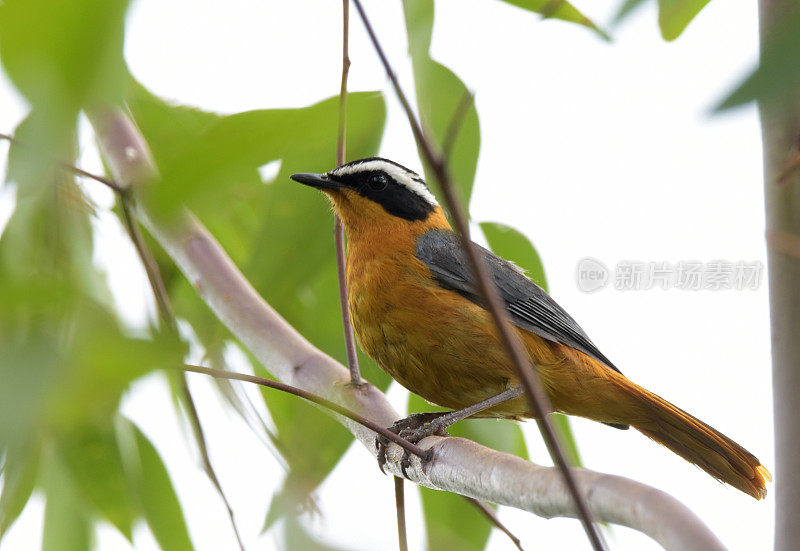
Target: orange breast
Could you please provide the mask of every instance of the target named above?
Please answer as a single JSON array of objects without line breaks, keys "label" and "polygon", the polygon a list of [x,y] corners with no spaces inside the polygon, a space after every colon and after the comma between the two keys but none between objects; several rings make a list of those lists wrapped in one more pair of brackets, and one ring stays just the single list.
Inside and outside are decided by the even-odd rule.
[{"label": "orange breast", "polygon": [[[383,228],[373,233],[360,232],[350,236],[347,260],[350,313],[356,336],[361,347],[384,370],[405,387],[432,403],[454,409],[463,408],[495,395],[518,383],[515,372],[497,335],[493,321],[487,311],[457,293],[443,288],[434,280],[428,267],[415,256],[416,238],[431,227],[430,221],[414,224],[404,223],[395,228]],[[524,345],[539,374],[556,410],[591,417],[605,417],[599,412],[617,388],[608,377],[611,370],[586,355],[523,330],[517,329]],[[521,397],[486,412],[486,416],[511,417],[528,417],[531,413],[525,398]],[[443,214],[439,223],[447,224]]]},{"label": "orange breast", "polygon": [[442,213],[438,217],[416,224],[402,223],[396,228],[381,228],[372,235],[363,232],[350,236],[347,260],[350,313],[356,335],[362,349],[399,383],[432,403],[451,408],[465,407],[505,390],[512,378],[489,317],[484,310],[456,293],[443,289],[434,281],[428,268],[415,256],[416,238],[434,225],[449,227]]}]

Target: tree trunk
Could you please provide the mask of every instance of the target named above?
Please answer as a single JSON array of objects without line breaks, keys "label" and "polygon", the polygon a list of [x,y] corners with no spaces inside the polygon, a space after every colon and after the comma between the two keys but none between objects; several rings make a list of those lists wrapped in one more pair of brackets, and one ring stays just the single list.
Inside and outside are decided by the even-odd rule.
[{"label": "tree trunk", "polygon": [[[775,549],[781,551],[795,550],[800,547],[800,417],[800,167],[791,168],[800,158],[800,90],[795,89],[780,97],[764,97],[759,102],[763,135],[767,250],[771,323],[775,425],[776,523]],[[759,0],[761,46],[762,52],[768,47],[789,11],[795,8],[796,0]]]}]

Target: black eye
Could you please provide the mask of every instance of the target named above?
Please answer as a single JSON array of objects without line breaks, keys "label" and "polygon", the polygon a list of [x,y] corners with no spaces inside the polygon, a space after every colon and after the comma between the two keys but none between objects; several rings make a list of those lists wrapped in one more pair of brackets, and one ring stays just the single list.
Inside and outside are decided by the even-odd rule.
[{"label": "black eye", "polygon": [[388,182],[386,176],[382,174],[378,173],[373,175],[368,179],[368,183],[369,187],[373,190],[378,191],[382,190],[386,188]]}]

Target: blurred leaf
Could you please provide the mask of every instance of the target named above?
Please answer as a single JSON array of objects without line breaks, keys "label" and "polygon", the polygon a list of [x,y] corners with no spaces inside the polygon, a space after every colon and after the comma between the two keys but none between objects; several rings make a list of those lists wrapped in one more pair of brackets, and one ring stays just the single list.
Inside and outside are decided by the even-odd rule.
[{"label": "blurred leaf", "polygon": [[[94,206],[85,195],[71,173],[55,165],[45,152],[12,143],[10,147],[7,180],[15,185],[17,193],[16,208],[3,233],[0,243],[0,267],[4,279],[12,278],[20,282],[27,282],[33,277],[56,279],[100,301],[110,304],[110,295],[103,277],[93,265],[93,237],[90,217],[94,215]],[[62,143],[57,154],[58,158],[68,162],[75,162],[77,137],[73,135]],[[33,112],[17,128],[14,134],[27,136],[32,133]]]},{"label": "blurred leaf", "polygon": [[[533,244],[521,233],[507,225],[491,222],[484,222],[479,224],[492,251],[522,268],[532,280],[546,291],[548,287],[546,277],[541,259]],[[576,441],[571,428],[569,418],[559,413],[555,413],[550,416],[551,423],[559,435],[564,447],[564,452],[571,465],[581,467],[582,463]]]},{"label": "blurred leaf", "polygon": [[[151,200],[168,207],[185,202],[214,235],[259,292],[288,322],[320,349],[342,362],[346,361],[339,308],[330,206],[321,194],[289,180],[293,172],[326,171],[333,167],[338,115],[337,97],[304,108],[250,111],[223,117],[190,108],[170,105],[135,83],[130,89],[129,104],[136,121],[150,145],[163,179]],[[352,441],[352,435],[326,414],[294,397],[267,391],[263,396],[278,430],[282,453],[291,468],[285,487],[286,493],[274,497],[270,520],[305,503],[305,496],[325,478]],[[385,120],[385,106],[381,94],[373,92],[360,92],[348,94],[348,152],[351,159],[374,155],[378,150]],[[229,335],[190,285],[181,276],[170,280],[176,313],[191,323],[209,356],[219,352]],[[383,389],[391,380],[365,356],[360,356],[365,377]],[[264,184],[257,169],[275,161],[281,164],[275,180]]]},{"label": "blurred leaf", "polygon": [[92,533],[90,519],[72,479],[55,454],[50,454],[44,465],[43,482],[46,498],[42,551],[85,551],[91,548]]},{"label": "blurred leaf", "polygon": [[287,519],[285,527],[285,549],[292,551],[296,550],[309,551],[337,551],[340,549],[325,544],[311,537],[306,529],[296,519]]},{"label": "blurred leaf", "polygon": [[[3,332],[4,338],[0,340],[0,381],[0,441],[5,448],[11,450],[25,445],[37,432],[50,397],[55,390],[61,369],[56,338],[52,331],[37,328],[35,332],[26,331],[24,327],[17,326],[15,331]],[[13,325],[14,320],[2,319],[2,330]],[[25,331],[24,338],[20,338],[15,333]],[[20,320],[20,325],[24,324],[25,320]]]},{"label": "blurred leaf", "polygon": [[120,102],[125,74],[122,54],[124,17],[129,0],[5,0],[0,6],[0,56],[6,73],[33,107],[32,130],[29,143],[48,153],[73,131],[80,108],[100,102]]},{"label": "blurred leaf", "polygon": [[[711,0],[658,0],[659,13],[658,18],[659,27],[664,40],[671,41],[679,37],[690,23]],[[625,0],[612,21],[612,25],[618,25],[643,4],[646,0]]]},{"label": "blurred leaf", "polygon": [[644,4],[646,0],[624,0],[612,21],[611,25],[616,26],[629,17],[633,12]]},{"label": "blurred leaf", "polygon": [[134,505],[131,501],[122,460],[113,427],[109,422],[94,426],[88,424],[64,435],[58,443],[58,450],[66,466],[70,472],[77,488],[86,499],[131,542],[133,523],[137,515]]},{"label": "blurred leaf", "polygon": [[540,14],[544,18],[555,19],[578,24],[588,28],[596,32],[599,36],[605,40],[610,40],[609,36],[592,21],[581,13],[578,9],[565,0],[502,0],[507,3],[532,12]]},{"label": "blurred leaf", "polygon": [[279,492],[274,495],[270,505],[264,529],[268,529],[273,523],[285,515],[294,516],[312,507],[309,495],[327,476],[353,441],[353,435],[331,416],[321,411],[315,406],[300,398],[282,392],[261,388],[265,401],[277,427],[282,449],[290,470]]},{"label": "blurred leaf", "polygon": [[29,500],[35,486],[39,470],[39,450],[32,446],[24,446],[5,449],[5,460],[3,474],[3,486],[0,495],[0,540],[22,511]]},{"label": "blurred leaf", "polygon": [[674,40],[681,35],[681,34],[698,13],[708,4],[710,0],[659,0],[659,25],[663,38],[668,41]]},{"label": "blurred leaf", "polygon": [[800,87],[800,15],[800,5],[795,5],[785,11],[781,22],[776,24],[775,30],[761,36],[762,45],[759,64],[742,83],[714,109],[719,111],[742,105],[754,100],[769,102],[786,98],[795,98]]},{"label": "blurred leaf", "polygon": [[136,425],[127,419],[118,416],[117,421],[118,437],[120,441],[129,485],[137,496],[144,516],[155,538],[162,549],[179,551],[193,549],[181,506],[176,495],[167,471],[156,449]]},{"label": "blurred leaf", "polygon": [[[432,550],[445,549],[482,550],[486,546],[492,527],[475,507],[461,496],[447,492],[438,491],[420,487],[427,537],[427,549]],[[490,448],[522,457],[528,459],[527,449],[520,426],[515,422],[493,419],[469,419],[457,423],[447,430],[451,435],[470,439]],[[439,411],[446,411],[446,409],[430,405],[423,399],[413,393],[409,395],[408,412]]]},{"label": "blurred leaf", "polygon": [[184,344],[161,335],[152,340],[131,338],[123,335],[115,319],[101,308],[88,302],[82,304],[71,319],[68,354],[63,359],[64,378],[60,381],[58,392],[51,400],[47,408],[52,425],[69,430],[86,422],[108,422],[116,408],[122,393],[134,379],[155,369],[173,368],[181,364],[186,351]]},{"label": "blurred leaf", "polygon": [[[468,205],[471,195],[480,146],[480,131],[477,110],[471,98],[471,93],[460,79],[448,68],[432,59],[429,54],[432,35],[434,13],[432,0],[409,0],[403,2],[409,47],[414,75],[417,103],[422,126],[430,138],[442,148],[449,134],[456,132],[448,162],[451,176],[457,186],[465,205]],[[433,185],[438,185],[430,171],[426,168],[427,181]]]}]

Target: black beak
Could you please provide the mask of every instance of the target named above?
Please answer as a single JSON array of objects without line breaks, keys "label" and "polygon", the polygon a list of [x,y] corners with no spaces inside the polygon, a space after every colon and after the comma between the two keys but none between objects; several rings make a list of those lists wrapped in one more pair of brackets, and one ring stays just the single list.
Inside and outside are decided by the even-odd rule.
[{"label": "black beak", "polygon": [[327,174],[305,173],[297,173],[290,176],[291,179],[302,184],[319,189],[331,189],[340,187],[339,183],[329,178]]}]

